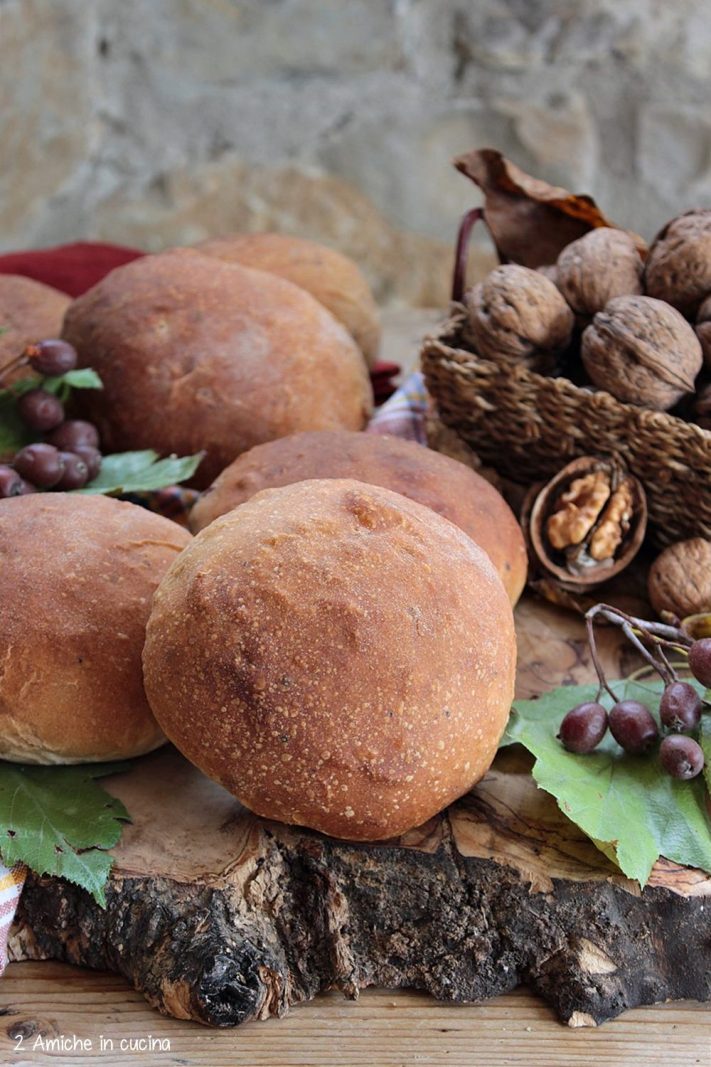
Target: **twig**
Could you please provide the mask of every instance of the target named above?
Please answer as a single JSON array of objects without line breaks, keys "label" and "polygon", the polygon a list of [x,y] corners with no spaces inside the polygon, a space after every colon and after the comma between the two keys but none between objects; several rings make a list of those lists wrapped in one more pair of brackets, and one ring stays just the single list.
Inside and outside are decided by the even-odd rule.
[{"label": "twig", "polygon": [[640,619],[608,604],[597,604],[586,613],[586,628],[592,661],[599,681],[598,700],[604,690],[616,700],[615,695],[607,682],[597,651],[594,629],[596,619],[601,618],[621,628],[624,635],[646,661],[643,671],[654,670],[667,685],[679,679],[675,669],[666,653],[666,649],[686,657],[693,640],[679,628],[666,624]]},{"label": "twig", "polygon": [[1,386],[7,375],[12,371],[21,366],[28,364],[29,362],[27,350],[23,350],[18,356],[14,357],[6,364],[0,368],[0,386]]},{"label": "twig", "polygon": [[597,650],[594,633],[594,619],[595,607],[586,613],[586,626],[588,639],[591,655],[598,679],[599,686],[597,699],[599,699],[604,689],[612,698],[616,703],[617,697],[607,682],[602,666],[599,660]]}]

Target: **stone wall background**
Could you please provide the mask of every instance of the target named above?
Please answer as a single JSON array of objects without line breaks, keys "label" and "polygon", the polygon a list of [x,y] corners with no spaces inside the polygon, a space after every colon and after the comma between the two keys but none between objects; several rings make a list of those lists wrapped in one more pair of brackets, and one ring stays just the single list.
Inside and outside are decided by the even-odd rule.
[{"label": "stone wall background", "polygon": [[0,248],[34,247],[82,238],[103,238],[153,249],[235,229],[277,228],[323,240],[353,255],[364,266],[381,300],[434,304],[446,302],[450,245],[460,212],[478,201],[478,192],[449,167],[450,156],[474,146],[498,147],[527,170],[580,192],[590,192],[613,219],[650,237],[666,219],[689,206],[711,206],[711,18],[703,0],[415,0],[0,0]]}]

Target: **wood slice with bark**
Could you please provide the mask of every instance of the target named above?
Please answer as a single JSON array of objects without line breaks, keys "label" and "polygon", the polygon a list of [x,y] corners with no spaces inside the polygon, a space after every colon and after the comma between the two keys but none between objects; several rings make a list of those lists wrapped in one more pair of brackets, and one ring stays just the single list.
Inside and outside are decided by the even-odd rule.
[{"label": "wood slice with bark", "polygon": [[[11,959],[57,959],[123,974],[161,1012],[213,1026],[230,1026],[287,1012],[289,1007],[334,986],[351,998],[368,985],[424,989],[440,999],[477,1002],[527,983],[551,1004],[562,1020],[573,1026],[598,1024],[629,1007],[671,999],[711,997],[711,877],[660,860],[645,890],[626,879],[560,811],[552,797],[535,787],[528,756],[516,746],[502,751],[481,784],[441,815],[397,840],[371,845],[350,843],[256,818],[170,748],[139,760],[130,772],[107,780],[108,790],[124,801],[134,821],[122,833],[103,911],[86,892],[58,878],[29,877],[10,939]],[[562,683],[590,682],[592,675],[581,619],[527,598],[516,609],[519,640],[519,697],[530,697]],[[634,665],[616,630],[600,631],[602,652],[611,677],[626,675]]]}]

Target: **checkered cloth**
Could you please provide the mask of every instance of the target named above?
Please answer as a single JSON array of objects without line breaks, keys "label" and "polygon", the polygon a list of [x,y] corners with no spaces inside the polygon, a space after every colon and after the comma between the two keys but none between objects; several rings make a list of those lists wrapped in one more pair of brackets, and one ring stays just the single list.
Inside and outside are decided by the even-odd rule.
[{"label": "checkered cloth", "polygon": [[[412,373],[390,399],[377,410],[365,432],[398,435],[425,444],[424,418],[427,399],[422,376],[419,372]],[[7,947],[8,937],[26,875],[26,868],[20,863],[9,869],[0,863],[0,975],[7,965]],[[134,494],[126,498],[185,525],[189,511],[198,495],[196,491],[175,486],[152,493]]]},{"label": "checkered cloth", "polygon": [[7,965],[7,944],[10,927],[14,918],[26,874],[26,868],[20,863],[9,869],[0,863],[0,975]]},{"label": "checkered cloth", "polygon": [[366,431],[370,433],[388,434],[409,439],[426,446],[425,419],[427,408],[427,395],[422,374],[418,371],[411,374],[389,400],[376,411]]}]

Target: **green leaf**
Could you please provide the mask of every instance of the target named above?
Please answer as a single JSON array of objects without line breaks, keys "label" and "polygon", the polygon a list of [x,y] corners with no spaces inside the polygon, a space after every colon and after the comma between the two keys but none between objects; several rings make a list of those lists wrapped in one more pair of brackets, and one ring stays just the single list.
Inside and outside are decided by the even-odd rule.
[{"label": "green leaf", "polygon": [[4,397],[7,394],[16,398],[33,389],[38,387],[41,383],[41,379],[37,377],[32,377],[19,380],[13,383],[0,392],[0,397]]},{"label": "green leaf", "polygon": [[[707,794],[703,775],[690,781],[674,780],[662,770],[657,755],[634,757],[623,752],[608,732],[594,753],[580,756],[566,751],[556,737],[560,722],[569,709],[582,702],[597,699],[597,685],[560,687],[534,700],[516,702],[502,744],[521,743],[536,757],[532,773],[538,785],[555,797],[562,812],[579,826],[610,859],[629,877],[644,886],[657,859],[662,856],[674,862],[711,872],[711,823],[707,809]],[[626,680],[611,684],[619,699],[636,699],[646,704],[657,718],[663,683]],[[612,701],[606,696],[601,701],[610,708]],[[694,686],[703,694],[703,686]]]},{"label": "green leaf", "polygon": [[29,766],[0,761],[0,853],[6,866],[20,861],[37,873],[61,876],[87,889],[101,906],[105,906],[104,888],[113,860],[104,850],[113,847],[119,840],[123,823],[129,816],[123,804],[103,790],[94,779],[127,769],[128,763],[90,764],[75,766]]},{"label": "green leaf", "polygon": [[103,389],[101,380],[96,372],[90,368],[71,370],[62,375],[43,379],[37,376],[24,378],[13,383],[5,389],[0,389],[0,455],[11,455],[26,445],[37,439],[37,435],[27,429],[17,413],[16,400],[30,390],[40,387],[57,396],[62,402],[66,402],[73,388],[87,389]]},{"label": "green leaf", "polygon": [[114,494],[155,490],[176,484],[192,477],[205,453],[181,458],[174,456],[158,459],[158,453],[152,450],[143,450],[109,455],[104,457],[101,470],[96,479],[83,489],[76,492]]},{"label": "green leaf", "polygon": [[63,403],[67,401],[72,389],[103,389],[103,384],[98,374],[92,368],[80,368],[65,372],[62,376],[48,377],[42,380],[41,384],[43,389],[58,396]]},{"label": "green leaf", "polygon": [[[702,716],[699,741],[704,754],[705,763],[703,772],[709,794],[711,794],[711,716],[708,712]],[[707,690],[707,699],[711,696]]]},{"label": "green leaf", "polygon": [[17,413],[15,397],[9,390],[3,390],[0,394],[0,456],[10,456],[33,440],[33,435],[24,424]]}]

